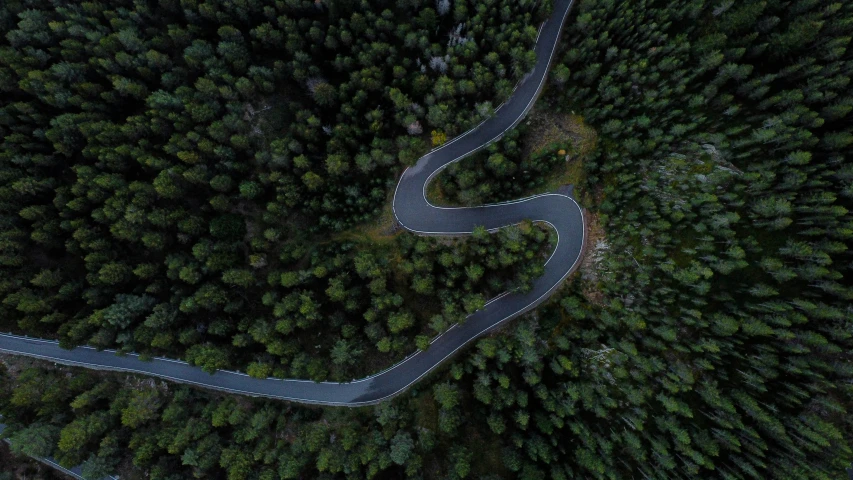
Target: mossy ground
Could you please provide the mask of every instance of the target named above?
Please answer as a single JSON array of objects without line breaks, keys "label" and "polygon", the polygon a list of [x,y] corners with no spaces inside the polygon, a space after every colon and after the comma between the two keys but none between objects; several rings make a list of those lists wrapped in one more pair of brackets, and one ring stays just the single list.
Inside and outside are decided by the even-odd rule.
[{"label": "mossy ground", "polygon": [[553,191],[561,186],[570,184],[575,186],[575,196],[583,205],[590,205],[592,201],[591,193],[584,190],[585,181],[584,160],[595,150],[598,140],[598,136],[595,130],[584,122],[584,118],[578,115],[546,111],[534,110],[527,121],[529,128],[524,140],[524,155],[528,156],[540,154],[556,145],[564,144],[568,139],[571,143],[571,147],[566,153],[566,161],[564,166],[559,167],[551,173],[543,191]]}]

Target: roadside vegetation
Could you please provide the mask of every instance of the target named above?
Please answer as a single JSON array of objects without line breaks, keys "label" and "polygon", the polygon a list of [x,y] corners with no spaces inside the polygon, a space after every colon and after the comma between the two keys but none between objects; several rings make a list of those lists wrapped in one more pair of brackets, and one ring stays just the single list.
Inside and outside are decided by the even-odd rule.
[{"label": "roadside vegetation", "polygon": [[553,192],[565,185],[572,185],[576,188],[574,195],[588,205],[594,202],[589,192],[579,191],[587,186],[583,165],[584,159],[594,151],[597,140],[596,132],[577,115],[545,111],[540,107],[533,110],[525,121],[484,150],[451,165],[440,173],[429,186],[427,191],[428,199],[434,204],[472,206],[518,199],[539,193]]},{"label": "roadside vegetation", "polygon": [[492,111],[531,64],[537,23],[549,12],[548,2],[475,1],[281,2],[146,2],[118,0],[62,4],[46,0],[12,0],[0,6],[0,91],[7,100],[0,108],[0,210],[2,214],[0,329],[59,338],[64,346],[84,345],[183,358],[210,371],[220,368],[251,369],[251,373],[317,379],[350,378],[410,353],[416,342],[463,318],[489,295],[528,284],[548,241],[537,229],[445,244],[408,235],[392,239],[364,228],[381,215],[399,172],[430,148],[434,131],[452,137]]},{"label": "roadside vegetation", "polygon": [[35,460],[23,454],[14,454],[7,443],[0,441],[0,480],[9,480],[30,479],[37,480],[63,480],[68,478],[52,468],[42,464]]},{"label": "roadside vegetation", "polygon": [[[0,410],[9,424],[9,435],[71,464],[83,461],[92,475],[128,469],[158,480],[191,478],[264,479],[315,478],[727,479],[824,480],[842,478],[853,461],[853,252],[853,181],[850,77],[853,73],[853,2],[787,2],[580,0],[570,16],[539,112],[551,118],[576,115],[598,135],[581,156],[571,134],[544,145],[523,142],[536,125],[528,125],[438,180],[448,202],[499,201],[545,188],[579,157],[583,171],[571,174],[596,222],[583,266],[549,302],[476,343],[401,396],[379,406],[354,409],[316,408],[216,394],[174,384],[52,367],[33,362],[1,372]],[[8,3],[2,20],[10,31],[0,52],[0,88],[13,99],[0,116],[4,144],[2,325],[38,334],[57,330],[66,344],[106,341],[144,350],[146,337],[135,337],[155,309],[174,308],[174,329],[200,341],[180,346],[218,349],[212,332],[225,331],[222,340],[245,339],[258,317],[273,325],[275,305],[281,302],[298,340],[304,295],[324,300],[315,321],[337,341],[368,350],[416,342],[422,323],[390,336],[405,309],[423,310],[403,293],[431,286],[415,279],[430,267],[435,312],[450,304],[457,312],[507,285],[521,285],[539,262],[517,259],[510,269],[471,284],[468,269],[454,264],[458,297],[445,301],[443,254],[468,249],[462,259],[488,267],[478,248],[512,251],[508,234],[450,241],[396,234],[365,248],[347,234],[367,236],[398,170],[430,145],[433,129],[452,136],[450,117],[417,117],[424,132],[410,136],[390,96],[378,119],[373,94],[395,82],[393,61],[363,67],[374,47],[388,59],[391,47],[444,60],[449,31],[460,21],[477,39],[475,57],[491,75],[517,75],[512,50],[530,48],[525,32],[548,3],[439,1],[362,4],[360,9],[289,1],[247,16],[216,3],[163,2],[163,13],[176,16],[188,34],[162,24],[124,34],[126,25],[152,17],[86,4],[78,7],[93,23],[42,2]],[[212,27],[218,22],[270,22],[297,50],[284,50],[281,68],[268,56],[244,56],[248,65],[266,65],[298,94],[285,144],[241,149],[248,123],[211,144],[219,158],[201,148],[196,164],[181,160],[184,137],[208,146],[181,109],[197,95],[240,95],[215,78],[216,89],[196,91],[196,78],[227,71],[233,32]],[[110,76],[141,77],[156,71],[151,87],[184,99],[137,109],[142,119],[112,128],[118,108],[87,110],[104,102],[133,102],[133,88]],[[385,332],[370,338],[365,328],[348,337],[347,293],[358,290],[358,313],[377,297],[404,297],[376,322]],[[170,78],[152,64],[129,66],[122,44],[150,36],[151,45],[136,55],[146,57],[158,42],[184,42]],[[315,66],[338,95],[318,84],[307,91],[314,57],[323,59],[332,24],[337,48],[348,48],[339,74],[326,62]],[[395,86],[419,105],[445,101],[443,74],[425,64],[425,94]],[[452,115],[471,119],[479,103],[500,101],[500,90],[453,95]],[[502,154],[505,169],[536,159],[539,176],[512,183],[488,159]],[[320,359],[335,346],[316,350],[294,343],[294,354],[327,370],[330,377],[352,371]],[[136,304],[116,302],[119,294],[157,299],[127,326],[108,322]],[[296,310],[284,294],[262,301],[272,271],[300,283],[271,290],[299,296]],[[501,42],[483,41],[503,23],[522,33]],[[370,253],[382,275],[361,277],[359,256]],[[421,31],[428,41],[407,47],[397,30]],[[532,226],[522,250],[536,257],[537,231]],[[273,315],[243,314],[250,297]],[[420,68],[405,67],[401,85],[418,81]],[[338,88],[349,81],[363,85],[369,102],[352,90]],[[209,168],[207,183],[191,181],[199,165]],[[240,27],[247,51],[256,52],[250,31]],[[299,243],[319,231],[335,241]],[[507,44],[493,65],[484,51]],[[374,278],[386,279],[380,296],[369,291]],[[204,126],[217,136],[218,112]],[[133,151],[122,150],[124,135],[134,136]],[[74,77],[74,63],[86,64],[82,77]],[[270,356],[252,359],[268,369]],[[288,150],[294,139],[306,154]]]}]

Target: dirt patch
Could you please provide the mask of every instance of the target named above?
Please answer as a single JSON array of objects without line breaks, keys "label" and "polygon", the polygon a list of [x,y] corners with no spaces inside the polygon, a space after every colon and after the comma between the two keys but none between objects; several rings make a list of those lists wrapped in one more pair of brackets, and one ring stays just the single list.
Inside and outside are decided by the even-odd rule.
[{"label": "dirt patch", "polygon": [[609,248],[606,238],[604,229],[597,214],[585,210],[584,216],[585,228],[585,234],[584,249],[579,268],[581,272],[581,278],[584,282],[582,291],[584,296],[591,302],[599,305],[603,304],[603,295],[598,287],[601,264],[604,254]]},{"label": "dirt patch", "polygon": [[554,172],[547,183],[544,191],[553,191],[561,186],[570,184],[575,186],[575,196],[581,203],[589,205],[593,203],[593,198],[590,193],[585,191],[585,174],[582,162],[595,150],[598,138],[596,131],[585,123],[583,117],[578,115],[542,110],[534,110],[527,119],[526,123],[528,129],[523,140],[523,153],[525,157],[536,154],[557,144],[563,143],[570,139],[571,146],[567,152],[562,150],[557,153],[565,154],[565,167]]},{"label": "dirt patch", "polygon": [[593,128],[585,124],[583,117],[578,115],[542,110],[534,110],[529,116],[526,122],[528,129],[524,139],[524,146],[523,155],[527,156],[537,152],[556,142],[563,142],[568,138],[572,140],[573,150],[569,154],[571,158],[584,158],[594,150],[597,143],[597,134]]},{"label": "dirt patch", "polygon": [[398,222],[393,212],[393,199],[394,191],[391,191],[383,205],[383,208],[379,216],[374,219],[355,226],[333,236],[335,240],[348,240],[371,243],[386,244],[391,242],[396,236],[404,231],[403,227]]},{"label": "dirt patch", "polygon": [[0,354],[0,363],[5,367],[5,371],[10,378],[17,378],[20,374],[23,369],[28,367],[20,362],[21,358],[12,355],[4,354]]}]

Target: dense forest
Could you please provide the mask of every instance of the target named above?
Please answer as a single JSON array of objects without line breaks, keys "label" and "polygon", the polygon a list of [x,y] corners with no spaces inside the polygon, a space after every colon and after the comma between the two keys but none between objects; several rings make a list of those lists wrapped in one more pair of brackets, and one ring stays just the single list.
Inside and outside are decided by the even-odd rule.
[{"label": "dense forest", "polygon": [[314,378],[349,378],[389,365],[506,288],[523,288],[539,271],[549,238],[538,229],[517,229],[448,245],[404,235],[388,245],[348,241],[353,232],[336,233],[379,214],[401,167],[492,111],[531,64],[537,21],[549,11],[543,2],[330,2],[120,1],[79,3],[26,0],[5,2],[0,13],[0,91],[5,98],[0,113],[0,209],[2,215],[0,328],[59,338],[64,346],[85,345],[184,358],[211,371],[220,368],[247,368],[253,374]]},{"label": "dense forest", "polygon": [[[513,172],[563,173],[563,149],[579,163],[598,225],[583,267],[550,302],[468,349],[446,367],[392,402],[361,409],[322,409],[218,395],[149,379],[49,368],[9,359],[0,388],[0,411],[20,452],[53,455],[69,465],[82,462],[90,475],[143,472],[153,479],[204,478],[579,478],[838,479],[853,462],[853,254],[853,190],[852,3],[826,1],[579,0],[567,24],[548,87],[535,109],[552,115],[577,114],[599,132],[595,148],[580,157],[573,145],[558,143],[533,153],[523,145],[523,130],[447,170],[438,181],[450,203],[511,199],[549,183],[539,176],[510,183]],[[360,277],[358,259],[372,254],[386,280],[405,275],[404,290],[435,298],[444,323],[444,304],[458,313],[505,286],[523,288],[545,240],[537,228],[446,243],[399,234],[368,247],[344,238],[320,245],[311,235],[336,232],[377,214],[391,188],[393,174],[444,135],[458,133],[506,92],[476,88],[470,95],[460,91],[453,64],[463,47],[446,32],[460,24],[477,39],[475,57],[493,78],[509,78],[524,71],[523,53],[532,43],[522,32],[505,52],[487,35],[535,25],[543,3],[402,2],[387,6],[393,28],[383,31],[384,4],[282,4],[290,24],[269,23],[299,48],[271,70],[273,90],[291,105],[279,112],[225,84],[234,58],[246,61],[246,72],[264,63],[262,54],[226,57],[233,35],[198,41],[224,24],[268,19],[195,2],[158,3],[158,16],[144,15],[145,1],[123,8],[46,9],[46,2],[8,7],[2,20],[10,31],[0,53],[0,85],[15,101],[4,107],[0,122],[3,133],[3,325],[35,333],[57,331],[66,344],[127,341],[137,349],[146,344],[141,325],[154,316],[154,303],[175,309],[176,333],[197,331],[201,348],[217,347],[194,313],[227,321],[225,338],[248,339],[231,307],[247,301],[223,279],[252,278],[267,293],[269,273],[288,292],[304,290],[326,301],[318,312],[339,311],[339,338],[354,345],[408,348],[433,327],[420,326],[399,337],[347,330],[348,310],[331,304],[351,285],[330,280]],[[421,73],[435,103],[410,110],[424,130],[409,135],[407,120],[369,117],[348,116],[363,106],[342,84],[370,81],[356,57],[385,37],[394,49],[419,49],[391,39],[400,28],[423,32],[443,50],[402,73],[399,92],[413,99]],[[376,35],[350,35],[352,71],[344,80],[334,65],[303,66],[298,49],[344,49],[343,32],[359,32],[352,20],[378,10],[364,26]],[[183,45],[167,77],[122,42],[127,24],[158,53]],[[234,94],[237,113],[225,95],[209,118],[178,114],[208,105],[194,77],[221,71],[208,95]],[[127,307],[118,295],[153,298],[132,324],[122,329],[105,321]],[[437,120],[444,77],[454,82],[453,115],[464,115],[456,130]],[[456,248],[485,270],[478,283],[462,265],[447,267],[441,257]],[[511,272],[489,267],[476,248],[511,253]],[[471,287],[456,298],[442,299],[442,285],[455,274]],[[196,247],[210,256],[232,256],[222,269],[195,255]],[[137,101],[123,79],[156,89]],[[249,30],[242,35],[245,52],[265,51]],[[77,62],[84,72],[68,81],[58,72]],[[335,87],[334,103],[325,98],[313,78]],[[379,85],[393,85],[395,69],[387,63]],[[452,51],[445,74],[431,59]],[[183,18],[183,27],[162,26],[160,18]],[[383,265],[381,251],[396,252],[400,260]],[[116,125],[119,108],[137,112]],[[244,130],[226,130],[229,113]],[[200,169],[211,175],[204,183],[191,180]],[[212,309],[202,306],[205,298],[224,298]],[[198,54],[220,69],[192,63]],[[159,89],[165,105],[147,104]],[[420,310],[404,300],[394,311]],[[255,368],[274,372],[262,356]],[[368,285],[361,302],[378,297]],[[251,162],[223,159],[222,151]],[[219,121],[229,138],[216,136]]]}]

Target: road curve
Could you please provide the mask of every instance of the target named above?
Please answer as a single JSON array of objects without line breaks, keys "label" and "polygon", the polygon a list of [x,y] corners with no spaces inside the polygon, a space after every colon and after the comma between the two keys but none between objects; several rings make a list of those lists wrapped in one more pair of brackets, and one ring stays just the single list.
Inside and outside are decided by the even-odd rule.
[{"label": "road curve", "polygon": [[465,345],[505,321],[518,316],[544,301],[568,275],[579,260],[584,240],[584,225],[582,210],[571,197],[557,193],[544,194],[510,202],[469,208],[448,208],[431,205],[426,199],[425,190],[429,181],[446,166],[490,144],[516,125],[530,109],[544,84],[562,27],[574,0],[556,0],[553,13],[541,28],[535,49],[536,66],[519,84],[509,100],[496,111],[495,115],[471,130],[426,155],[403,173],[394,195],[393,210],[399,222],[407,229],[416,233],[433,235],[470,233],[479,224],[490,230],[518,223],[525,219],[547,222],[558,232],[557,246],[546,264],[544,274],[535,281],[530,292],[505,294],[494,299],[481,309],[433,340],[429,348],[415,353],[386,370],[366,378],[343,383],[288,379],[255,379],[239,372],[220,371],[211,375],[182,361],[160,358],[142,362],[136,355],[116,356],[112,350],[100,351],[87,346],[65,351],[55,341],[0,334],[0,352],[28,356],[64,364],[88,368],[133,372],[227,392],[321,405],[355,406],[374,404],[395,396],[422,378]]}]

